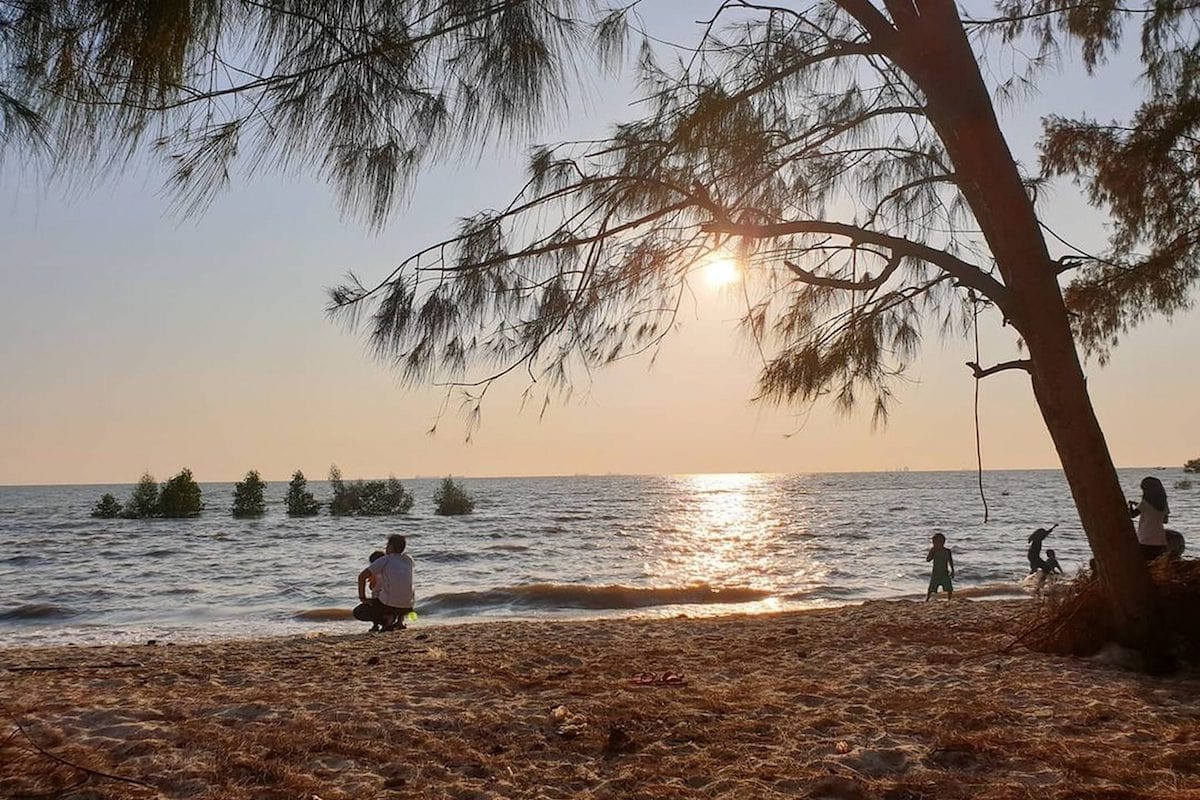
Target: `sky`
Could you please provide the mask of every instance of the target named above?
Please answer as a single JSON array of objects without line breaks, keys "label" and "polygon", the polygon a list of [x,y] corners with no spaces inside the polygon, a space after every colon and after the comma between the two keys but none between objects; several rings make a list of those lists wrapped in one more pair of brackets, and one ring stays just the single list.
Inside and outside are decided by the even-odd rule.
[{"label": "sky", "polygon": [[[163,479],[187,465],[201,481],[232,480],[255,468],[268,480],[286,479],[295,468],[318,479],[336,462],[347,477],[534,475],[590,473],[787,472],[974,468],[973,381],[963,362],[974,358],[971,342],[928,337],[885,428],[873,429],[868,413],[845,417],[828,406],[776,408],[753,402],[758,356],[736,327],[737,304],[730,291],[698,282],[694,302],[654,360],[629,360],[589,376],[566,403],[521,408],[522,377],[516,376],[489,393],[480,426],[468,440],[464,419],[442,389],[404,387],[389,368],[369,358],[362,339],[325,318],[326,289],[351,268],[365,277],[383,276],[407,254],[443,237],[462,215],[504,203],[521,183],[524,148],[515,145],[426,170],[411,199],[378,234],[340,216],[329,188],[305,175],[239,176],[205,211],[185,217],[171,210],[161,190],[164,173],[148,156],[89,185],[54,180],[10,158],[0,172],[0,485],[132,482],[145,470]],[[1193,311],[1169,320],[1156,319],[1126,336],[1106,367],[1088,363],[1089,389],[1119,466],[1173,466],[1200,454],[1193,423],[1200,378],[1190,369],[1200,337],[1200,315]],[[1039,118],[1049,112],[1119,119],[1136,102],[1136,67],[1128,53],[1090,80],[1072,62],[1044,80],[1039,95],[1001,109],[1003,125],[1018,158],[1033,165]],[[984,467],[999,470],[1058,466],[1024,374],[1004,372],[983,382],[980,405]],[[592,86],[566,122],[546,126],[536,141],[598,133],[609,121],[631,115],[628,83]],[[1081,201],[1077,187],[1057,183],[1040,205],[1050,225],[1071,242],[1097,250],[1104,242],[1104,220]],[[659,0],[649,21],[668,35],[686,36],[696,4]],[[984,361],[1013,358],[1011,332],[992,325],[981,331]]]}]

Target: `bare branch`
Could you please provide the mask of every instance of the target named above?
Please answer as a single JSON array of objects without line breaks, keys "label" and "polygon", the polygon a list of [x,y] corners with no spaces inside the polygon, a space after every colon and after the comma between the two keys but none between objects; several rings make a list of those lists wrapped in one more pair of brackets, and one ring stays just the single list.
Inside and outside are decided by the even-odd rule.
[{"label": "bare branch", "polygon": [[1027,372],[1031,372],[1032,362],[1028,359],[1020,359],[999,363],[987,368],[981,368],[977,362],[966,362],[966,364],[972,371],[975,378],[980,379],[1003,371],[1014,370],[1022,370]]},{"label": "bare branch", "polygon": [[1013,318],[1009,289],[978,267],[948,252],[906,239],[865,229],[849,224],[818,220],[802,220],[762,225],[712,222],[702,226],[703,231],[752,238],[771,238],[796,234],[829,234],[888,248],[897,253],[917,258],[940,268],[962,285],[974,289],[994,302],[1009,319]]},{"label": "bare branch", "polygon": [[894,251],[884,268],[878,276],[861,281],[848,280],[819,275],[807,270],[792,262],[785,260],[784,264],[802,282],[812,285],[851,291],[871,291],[882,286],[901,264],[903,256]]}]

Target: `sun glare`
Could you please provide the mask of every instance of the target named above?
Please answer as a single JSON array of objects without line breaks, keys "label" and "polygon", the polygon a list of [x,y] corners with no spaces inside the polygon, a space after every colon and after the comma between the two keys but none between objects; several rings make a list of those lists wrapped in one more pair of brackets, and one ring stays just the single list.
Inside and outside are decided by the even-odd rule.
[{"label": "sun glare", "polygon": [[731,258],[718,258],[711,261],[704,267],[705,279],[709,285],[717,288],[731,285],[739,280],[740,274],[736,264]]}]

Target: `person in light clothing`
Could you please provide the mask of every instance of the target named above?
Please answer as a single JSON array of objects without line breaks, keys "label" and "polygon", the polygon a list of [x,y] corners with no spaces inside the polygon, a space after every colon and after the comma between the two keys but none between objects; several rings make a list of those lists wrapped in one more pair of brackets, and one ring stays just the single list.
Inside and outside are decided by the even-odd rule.
[{"label": "person in light clothing", "polygon": [[1151,561],[1166,552],[1168,543],[1164,526],[1169,517],[1169,507],[1165,489],[1159,478],[1147,477],[1141,481],[1142,498],[1139,504],[1130,503],[1130,512],[1132,517],[1138,518],[1137,538],[1144,560]]},{"label": "person in light clothing", "polygon": [[388,537],[385,555],[369,564],[358,576],[358,593],[361,603],[367,604],[366,585],[371,582],[376,597],[369,607],[373,616],[371,621],[378,622],[384,632],[404,627],[403,617],[412,611],[415,604],[413,581],[414,562],[406,552],[406,540],[404,536],[396,534]]}]

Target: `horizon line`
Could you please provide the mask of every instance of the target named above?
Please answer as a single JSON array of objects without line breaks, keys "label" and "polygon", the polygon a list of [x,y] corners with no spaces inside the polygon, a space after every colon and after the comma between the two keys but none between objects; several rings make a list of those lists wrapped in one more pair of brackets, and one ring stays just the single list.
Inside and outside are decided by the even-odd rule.
[{"label": "horizon line", "polygon": [[[937,468],[929,469],[898,467],[884,469],[803,470],[794,472],[745,470],[647,473],[617,471],[537,474],[491,474],[475,475],[453,474],[445,475],[413,474],[408,476],[362,476],[344,479],[349,480],[385,480],[390,477],[395,477],[399,480],[438,480],[448,477],[458,480],[490,480],[615,477],[675,477],[705,475],[827,475],[917,473],[924,474],[965,472],[978,473],[978,468]],[[138,480],[120,481],[57,483],[44,482],[0,484],[1,489],[111,486],[133,486]],[[982,473],[1035,472],[1063,472],[1062,466],[1036,467],[984,468]],[[1182,466],[1162,466],[1131,465],[1117,466],[1117,470],[1141,469],[1150,471],[1183,470]],[[243,475],[231,480],[197,480],[197,484],[232,484],[244,479]],[[264,483],[288,483],[292,477],[277,479],[263,478]],[[328,482],[327,475],[319,478],[305,478],[311,482]]]}]

